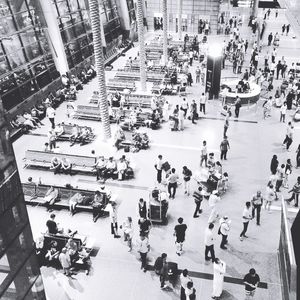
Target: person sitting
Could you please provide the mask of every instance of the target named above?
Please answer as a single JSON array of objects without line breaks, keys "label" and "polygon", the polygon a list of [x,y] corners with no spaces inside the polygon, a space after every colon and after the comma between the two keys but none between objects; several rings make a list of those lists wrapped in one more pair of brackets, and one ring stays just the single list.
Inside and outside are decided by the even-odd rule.
[{"label": "person sitting", "polygon": [[121,157],[117,165],[118,176],[118,180],[123,180],[124,178],[125,172],[128,166],[124,158],[122,157]]},{"label": "person sitting", "polygon": [[86,270],[85,273],[87,275],[89,275],[90,270],[91,266],[90,254],[92,250],[87,250],[86,248],[82,247],[81,250],[78,251],[78,256],[82,263],[82,267]]},{"label": "person sitting", "polygon": [[97,180],[97,181],[103,179],[103,173],[106,168],[106,162],[103,156],[99,156],[94,167],[96,168]]},{"label": "person sitting", "polygon": [[125,136],[124,132],[120,126],[117,126],[117,127],[114,137],[115,140],[114,145],[117,149],[118,150],[119,150],[119,146],[121,142],[125,140]]},{"label": "person sitting", "polygon": [[58,225],[55,220],[56,215],[55,214],[51,214],[49,220],[47,220],[46,225],[48,229],[48,234],[53,235],[57,234],[58,233],[62,231],[58,229]]},{"label": "person sitting", "polygon": [[160,117],[157,109],[156,109],[154,110],[153,111],[151,117],[151,122],[150,126],[153,130],[154,129],[158,128],[160,121]]},{"label": "person sitting", "polygon": [[54,174],[57,174],[60,170],[62,166],[62,162],[61,161],[58,157],[54,156],[51,161],[51,163],[50,170],[54,170]]},{"label": "person sitting", "polygon": [[102,212],[103,209],[105,205],[104,203],[105,199],[105,195],[99,191],[96,191],[94,197],[94,199],[92,203],[93,211],[93,222],[96,222],[98,218]]},{"label": "person sitting", "polygon": [[104,179],[106,179],[113,176],[113,175],[116,170],[117,166],[116,165],[116,161],[112,158],[114,157],[110,157],[106,165],[106,167],[104,171],[103,170],[103,175]]},{"label": "person sitting", "polygon": [[23,116],[26,120],[28,120],[32,122],[34,126],[39,127],[40,127],[41,123],[42,124],[38,118],[36,118],[36,119],[32,117],[32,115],[27,112],[25,112],[24,111]]},{"label": "person sitting", "polygon": [[224,172],[220,182],[220,185],[219,190],[222,192],[226,192],[228,188],[228,183],[229,179],[228,174],[227,172]]},{"label": "person sitting", "polygon": [[70,146],[73,146],[76,142],[76,141],[79,137],[81,133],[80,130],[79,126],[75,124],[74,125],[72,131],[72,133],[70,137],[70,144],[71,142]]},{"label": "person sitting", "polygon": [[44,197],[44,202],[47,209],[47,211],[53,211],[52,206],[53,208],[53,205],[57,199],[59,194],[58,191],[58,189],[51,186],[46,193]]},{"label": "person sitting", "polygon": [[54,129],[54,130],[56,137],[57,137],[61,136],[64,132],[64,128],[62,124],[60,124],[60,123],[56,125]]},{"label": "person sitting", "polygon": [[45,258],[45,262],[47,267],[48,266],[53,263],[57,263],[60,251],[59,253],[57,246],[57,242],[55,241],[51,241],[50,244],[50,246],[46,253]]},{"label": "person sitting", "polygon": [[40,125],[44,125],[40,120],[40,116],[41,116],[45,113],[41,111],[36,109],[34,106],[31,110],[31,114],[30,114],[33,120]]},{"label": "person sitting", "polygon": [[91,135],[91,129],[89,127],[85,126],[86,127],[83,127],[79,136],[78,139],[80,143],[80,146],[84,145],[88,142],[89,138]]},{"label": "person sitting", "polygon": [[[24,118],[23,116],[18,115],[16,121],[19,122],[25,126],[29,129],[36,129],[37,127],[32,121],[32,120]],[[22,120],[21,118],[22,116]]]},{"label": "person sitting", "polygon": [[207,161],[207,165],[210,173],[211,172],[212,173],[213,172],[215,168],[215,164],[214,153],[210,152],[212,153],[209,153],[209,157]]},{"label": "person sitting", "polygon": [[61,169],[63,173],[73,175],[71,174],[72,170],[72,165],[69,159],[65,157],[63,159],[62,157],[61,164]]},{"label": "person sitting", "polygon": [[215,165],[215,171],[220,174],[222,174],[222,165],[218,160]]},{"label": "person sitting", "polygon": [[71,265],[75,263],[78,258],[78,247],[76,243],[73,239],[74,238],[69,238],[65,246],[65,247],[67,250],[71,260]]},{"label": "person sitting", "polygon": [[77,192],[77,193],[74,194],[69,200],[69,209],[72,216],[75,214],[77,205],[79,204],[83,204],[84,200],[84,196]]}]

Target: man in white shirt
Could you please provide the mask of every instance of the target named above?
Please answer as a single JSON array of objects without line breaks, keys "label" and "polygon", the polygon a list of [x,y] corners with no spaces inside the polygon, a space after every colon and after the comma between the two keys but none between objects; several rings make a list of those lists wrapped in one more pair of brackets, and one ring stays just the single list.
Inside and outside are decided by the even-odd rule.
[{"label": "man in white shirt", "polygon": [[157,170],[157,182],[160,183],[161,183],[162,179],[162,169],[163,161],[162,157],[163,159],[162,155],[158,155],[158,159],[155,165],[155,169]]},{"label": "man in white shirt", "polygon": [[220,246],[221,249],[225,250],[227,249],[226,245],[228,242],[228,236],[230,229],[231,220],[229,220],[227,216],[225,216],[220,219],[220,226],[219,231],[222,236],[222,238]]},{"label": "man in white shirt", "polygon": [[246,234],[248,227],[250,219],[251,220],[252,220],[251,203],[252,202],[248,202],[250,201],[246,202],[245,207],[243,211],[242,219],[243,221],[243,230],[240,235],[240,239],[242,242],[244,238],[247,238]]},{"label": "man in white shirt", "polygon": [[[207,226],[209,227],[205,229],[204,241],[205,247],[205,260],[208,261],[209,261],[211,258],[213,263],[215,259],[214,244],[214,240],[213,231],[214,225],[215,224],[211,223]],[[211,257],[208,256],[209,252],[211,255]]]},{"label": "man in white shirt", "polygon": [[207,148],[206,141],[203,141],[203,144],[201,150],[201,155],[200,166],[201,168],[204,161],[205,163],[205,167],[207,167]]},{"label": "man in white shirt", "polygon": [[114,170],[115,172],[117,165],[116,167],[116,163],[114,159],[112,158],[114,157],[110,157],[106,165],[106,169],[103,172],[104,179],[106,179],[112,176],[113,176]]},{"label": "man in white shirt", "polygon": [[150,246],[148,238],[143,235],[142,234],[137,242],[137,247],[139,254],[140,252],[141,262],[141,268],[145,273],[147,270],[147,253],[149,252],[150,248]]},{"label": "man in white shirt", "polygon": [[49,106],[46,111],[46,114],[52,126],[52,129],[56,128],[55,127],[55,120],[54,122],[55,115],[55,111],[53,107],[51,106]]},{"label": "man in white shirt", "polygon": [[205,107],[207,99],[206,95],[204,94],[206,93],[202,93],[202,95],[200,97],[200,112],[203,112],[204,116],[206,114]]},{"label": "man in white shirt", "polygon": [[209,197],[208,203],[211,210],[210,217],[209,215],[208,223],[214,223],[218,217],[219,216],[218,212],[216,208],[217,205],[220,201],[220,197],[217,190],[214,190]]},{"label": "man in white shirt", "polygon": [[193,280],[188,275],[188,270],[186,269],[184,269],[180,275],[181,292],[180,299],[185,299],[185,291],[187,287],[187,283]]},{"label": "man in white shirt", "polygon": [[127,169],[127,164],[124,158],[120,158],[120,159],[117,165],[118,176],[118,180],[122,180],[124,177],[125,170]]},{"label": "man in white shirt", "polygon": [[109,212],[109,215],[111,223],[111,234],[114,235],[114,238],[120,238],[120,235],[118,235],[118,231],[117,214],[117,206],[116,202],[112,201],[111,202],[111,206],[110,204],[108,208]]}]

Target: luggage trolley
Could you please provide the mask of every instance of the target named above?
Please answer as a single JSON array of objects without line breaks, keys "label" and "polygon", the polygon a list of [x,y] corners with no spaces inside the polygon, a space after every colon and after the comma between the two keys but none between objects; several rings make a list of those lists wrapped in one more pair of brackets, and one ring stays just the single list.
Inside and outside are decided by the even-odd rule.
[{"label": "luggage trolley", "polygon": [[150,221],[154,223],[165,224],[167,223],[167,217],[168,205],[167,194],[165,191],[161,191],[160,189],[155,188],[150,191],[149,195],[148,212],[148,217]]}]

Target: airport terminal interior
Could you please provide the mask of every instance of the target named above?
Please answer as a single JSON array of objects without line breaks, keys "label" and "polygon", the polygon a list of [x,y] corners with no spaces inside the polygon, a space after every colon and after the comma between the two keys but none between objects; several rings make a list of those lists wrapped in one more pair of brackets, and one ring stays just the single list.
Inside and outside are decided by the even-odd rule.
[{"label": "airport terminal interior", "polygon": [[279,300],[299,300],[300,220],[298,201],[300,190],[300,16],[300,2],[291,0],[0,0],[0,295],[0,299],[97,300],[166,300],[170,299]]}]

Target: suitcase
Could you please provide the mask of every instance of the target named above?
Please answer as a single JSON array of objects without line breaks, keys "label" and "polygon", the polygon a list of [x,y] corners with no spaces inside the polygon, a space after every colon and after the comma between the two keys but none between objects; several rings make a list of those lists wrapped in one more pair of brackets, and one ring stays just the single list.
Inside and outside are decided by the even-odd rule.
[{"label": "suitcase", "polygon": [[174,262],[167,262],[168,268],[168,275],[170,279],[175,279],[178,275],[178,264]]}]

